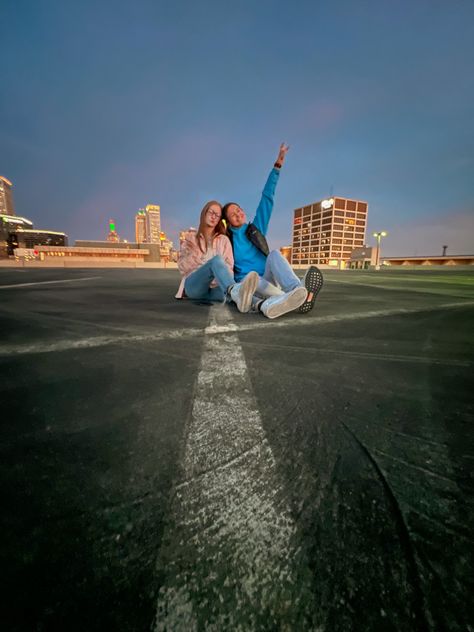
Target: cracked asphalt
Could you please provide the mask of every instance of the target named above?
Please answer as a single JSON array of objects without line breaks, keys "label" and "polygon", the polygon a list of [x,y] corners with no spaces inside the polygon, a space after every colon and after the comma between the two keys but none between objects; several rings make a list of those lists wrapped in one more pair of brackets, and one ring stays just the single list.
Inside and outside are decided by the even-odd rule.
[{"label": "cracked asphalt", "polygon": [[[376,272],[328,271],[315,309],[308,315],[291,314],[274,322],[229,308],[245,361],[249,380],[279,484],[278,501],[287,507],[294,527],[291,538],[305,584],[302,608],[269,620],[258,607],[242,621],[241,630],[405,630],[474,630],[473,603],[473,355],[474,271],[465,269],[391,270]],[[176,271],[156,270],[0,269],[0,317],[1,417],[0,468],[2,499],[0,553],[4,582],[1,620],[6,631],[153,630],[157,625],[157,600],[167,572],[162,560],[173,561],[172,509],[182,464],[210,311],[208,305],[173,299],[179,277]],[[215,629],[216,606],[202,605],[195,594],[196,630]],[[232,577],[232,563],[220,559],[219,576]],[[218,602],[220,622],[233,601]],[[286,596],[297,604],[298,579]],[[216,329],[211,335],[224,342],[226,333]]]}]

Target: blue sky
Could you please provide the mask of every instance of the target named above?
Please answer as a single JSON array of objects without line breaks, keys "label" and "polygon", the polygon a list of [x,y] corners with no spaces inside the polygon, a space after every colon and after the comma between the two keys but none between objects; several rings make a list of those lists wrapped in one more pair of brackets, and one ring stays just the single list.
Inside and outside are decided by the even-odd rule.
[{"label": "blue sky", "polygon": [[290,243],[292,210],[332,193],[369,201],[368,243],[373,230],[389,230],[384,246],[385,255],[441,253],[441,245],[448,244],[450,253],[474,252],[474,52],[474,4],[471,0],[327,1],[173,1],[142,0],[130,1],[3,0],[0,54],[3,61],[0,100],[0,173],[13,181],[17,214],[31,218],[38,227],[66,231],[71,239],[104,239],[108,218],[115,218],[119,235],[133,240],[135,210],[149,203],[161,204],[163,229],[175,239],[179,229],[194,225],[206,200],[238,201],[251,217],[281,140],[291,146],[279,183],[269,237],[274,247]]}]

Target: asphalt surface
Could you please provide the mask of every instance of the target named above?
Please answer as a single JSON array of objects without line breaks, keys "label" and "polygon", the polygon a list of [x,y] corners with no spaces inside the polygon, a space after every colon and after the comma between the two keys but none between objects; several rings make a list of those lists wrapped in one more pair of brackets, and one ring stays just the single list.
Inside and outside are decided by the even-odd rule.
[{"label": "asphalt surface", "polygon": [[[275,321],[223,307],[173,299],[179,277],[176,271],[136,270],[0,270],[0,319],[1,423],[0,464],[2,500],[0,554],[3,582],[2,628],[6,630],[223,630],[473,630],[473,355],[474,271],[444,270],[357,272],[328,271],[315,309],[308,315],[290,314]],[[221,405],[245,391],[235,416],[222,427]]]}]

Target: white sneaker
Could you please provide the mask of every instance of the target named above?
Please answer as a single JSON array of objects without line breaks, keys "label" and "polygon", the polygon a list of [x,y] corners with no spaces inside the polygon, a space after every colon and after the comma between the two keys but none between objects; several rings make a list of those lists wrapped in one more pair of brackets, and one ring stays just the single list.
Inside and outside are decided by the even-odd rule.
[{"label": "white sneaker", "polygon": [[260,309],[267,318],[273,319],[298,308],[305,302],[307,295],[307,291],[305,287],[300,286],[282,295],[270,297],[263,302]]},{"label": "white sneaker", "polygon": [[259,280],[259,276],[257,272],[253,271],[248,273],[240,283],[236,283],[232,288],[230,294],[232,301],[236,304],[239,311],[245,313],[250,310],[253,294],[255,293]]}]

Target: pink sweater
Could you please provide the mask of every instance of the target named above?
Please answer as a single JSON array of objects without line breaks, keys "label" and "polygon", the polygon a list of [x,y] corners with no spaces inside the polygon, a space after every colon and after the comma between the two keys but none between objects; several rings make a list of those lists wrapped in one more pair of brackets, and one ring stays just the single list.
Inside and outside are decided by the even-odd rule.
[{"label": "pink sweater", "polygon": [[[183,296],[185,279],[198,268],[207,260],[206,256],[199,247],[196,234],[189,232],[181,247],[178,260],[178,267],[182,275],[182,278],[177,292],[174,298],[182,298]],[[214,238],[213,243],[213,247],[215,255],[221,255],[225,261],[232,275],[233,271],[234,261],[231,243],[227,236],[218,234]],[[217,283],[214,278],[209,287],[216,287]],[[201,245],[205,250],[205,244],[204,240],[201,236]]]}]

